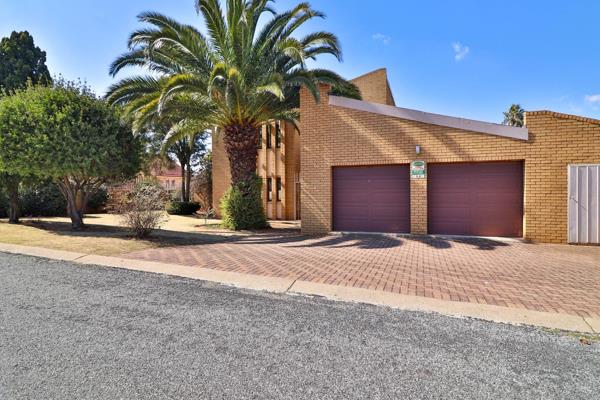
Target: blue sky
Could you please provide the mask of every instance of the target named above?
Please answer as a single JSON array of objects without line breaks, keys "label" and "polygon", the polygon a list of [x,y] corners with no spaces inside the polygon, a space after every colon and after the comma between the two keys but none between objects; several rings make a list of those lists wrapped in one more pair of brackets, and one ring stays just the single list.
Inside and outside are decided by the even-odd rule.
[{"label": "blue sky", "polygon": [[[527,110],[548,109],[600,118],[600,42],[599,37],[600,1],[576,1],[455,1],[314,0],[311,5],[327,14],[327,19],[313,22],[307,29],[332,31],[340,37],[344,52],[344,63],[328,58],[320,59],[319,66],[333,69],[349,79],[379,67],[386,67],[397,105],[432,112],[496,122],[502,120],[502,113],[512,102],[518,102]],[[202,21],[195,13],[192,0],[59,0],[0,0],[0,36],[6,36],[13,30],[29,30],[37,44],[47,51],[49,68],[53,74],[61,74],[69,79],[84,78],[100,95],[114,81],[107,73],[110,62],[124,50],[127,35],[138,26],[135,15],[144,10],[160,11],[181,21],[202,27]],[[296,4],[297,0],[280,0],[275,7],[281,11]]]}]

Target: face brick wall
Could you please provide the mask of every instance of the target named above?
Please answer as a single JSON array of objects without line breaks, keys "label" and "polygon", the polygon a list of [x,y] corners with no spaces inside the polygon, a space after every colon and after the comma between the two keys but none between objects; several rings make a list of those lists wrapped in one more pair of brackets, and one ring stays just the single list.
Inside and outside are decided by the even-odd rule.
[{"label": "face brick wall", "polygon": [[387,72],[385,68],[382,68],[360,76],[351,80],[359,89],[361,93],[363,101],[391,105],[395,105],[394,100],[389,85],[387,77]]},{"label": "face brick wall", "polygon": [[[301,173],[302,195],[302,231],[307,234],[323,234],[331,231],[332,222],[331,171],[333,166],[405,164],[418,159],[428,162],[467,162],[513,160],[524,160],[525,169],[524,200],[524,236],[532,241],[563,243],[567,241],[567,165],[574,163],[600,163],[600,121],[544,111],[527,113],[526,122],[529,132],[529,141],[523,141],[422,123],[328,105],[328,86],[321,85],[321,100],[318,105],[304,89],[301,93]],[[411,181],[411,224],[413,233],[425,233],[427,228],[427,180]],[[421,155],[415,155],[415,145],[421,145]]]},{"label": "face brick wall", "polygon": [[[274,129],[272,135],[273,149],[266,149],[266,130],[263,126],[262,134],[263,138],[263,149],[258,151],[257,170],[260,177],[265,181],[267,177],[282,177],[283,196],[285,200],[279,204],[275,202],[267,203],[265,194],[264,199],[265,210],[269,218],[281,218],[291,220],[295,219],[300,215],[301,203],[296,187],[300,185],[299,179],[300,171],[300,145],[301,137],[292,124],[286,122],[283,131],[283,144],[281,149],[275,149]],[[213,161],[213,207],[220,218],[220,200],[231,183],[229,163],[222,141],[218,135],[213,135],[212,143]],[[365,101],[391,105],[395,103],[388,82],[386,69],[382,68],[360,76],[352,80],[359,88]],[[262,192],[266,193],[266,182]]]},{"label": "face brick wall", "polygon": [[[295,187],[300,165],[300,138],[298,132],[291,123],[282,123],[282,142],[280,148],[276,148],[275,131],[275,124],[271,130],[271,139],[272,147],[267,150],[266,127],[262,127],[262,148],[258,150],[257,173],[263,180],[263,202],[268,219],[295,219],[296,213],[296,198]],[[221,216],[219,204],[222,197],[231,184],[231,177],[228,158],[220,135],[213,135],[212,142],[213,172],[213,203],[217,216]],[[273,201],[267,203],[266,188],[266,178],[273,179]],[[282,198],[280,202],[276,202],[276,177],[282,177]]]}]

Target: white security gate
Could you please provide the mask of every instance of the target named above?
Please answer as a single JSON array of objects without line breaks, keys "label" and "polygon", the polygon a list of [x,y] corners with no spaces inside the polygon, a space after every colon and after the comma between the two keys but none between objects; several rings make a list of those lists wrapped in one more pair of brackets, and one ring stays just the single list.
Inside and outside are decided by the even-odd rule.
[{"label": "white security gate", "polygon": [[568,190],[569,194],[568,207],[568,221],[569,227],[568,238],[570,243],[600,243],[600,164],[590,165],[568,165]]}]

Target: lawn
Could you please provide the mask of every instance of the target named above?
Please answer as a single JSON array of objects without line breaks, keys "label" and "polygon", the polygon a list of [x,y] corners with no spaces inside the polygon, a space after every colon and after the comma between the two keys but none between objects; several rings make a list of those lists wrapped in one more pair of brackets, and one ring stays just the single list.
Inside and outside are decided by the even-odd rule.
[{"label": "lawn", "polygon": [[220,231],[218,221],[210,220],[206,226],[204,220],[193,217],[170,216],[167,222],[148,239],[137,239],[131,236],[128,231],[119,225],[118,216],[106,214],[89,215],[85,220],[87,225],[82,231],[72,231],[68,218],[55,218],[23,219],[21,224],[17,225],[8,224],[5,219],[0,221],[0,242],[5,243],[31,246],[93,254],[115,256],[149,248],[178,246],[208,243],[225,240],[234,233]]}]

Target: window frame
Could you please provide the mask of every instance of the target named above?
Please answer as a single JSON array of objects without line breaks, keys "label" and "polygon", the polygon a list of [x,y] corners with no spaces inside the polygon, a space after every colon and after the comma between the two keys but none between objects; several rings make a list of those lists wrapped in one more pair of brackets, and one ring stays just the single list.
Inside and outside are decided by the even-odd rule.
[{"label": "window frame", "polygon": [[275,147],[277,148],[281,148],[282,137],[282,133],[280,121],[277,121],[275,125]]},{"label": "window frame", "polygon": [[276,182],[275,186],[276,194],[276,200],[279,202],[283,201],[282,200],[282,178],[280,177],[276,177]]},{"label": "window frame", "polygon": [[271,124],[267,124],[266,127],[266,148],[268,149],[272,148],[272,126]]},{"label": "window frame", "polygon": [[268,202],[272,202],[273,198],[273,179],[271,178],[267,178],[267,200]]}]

